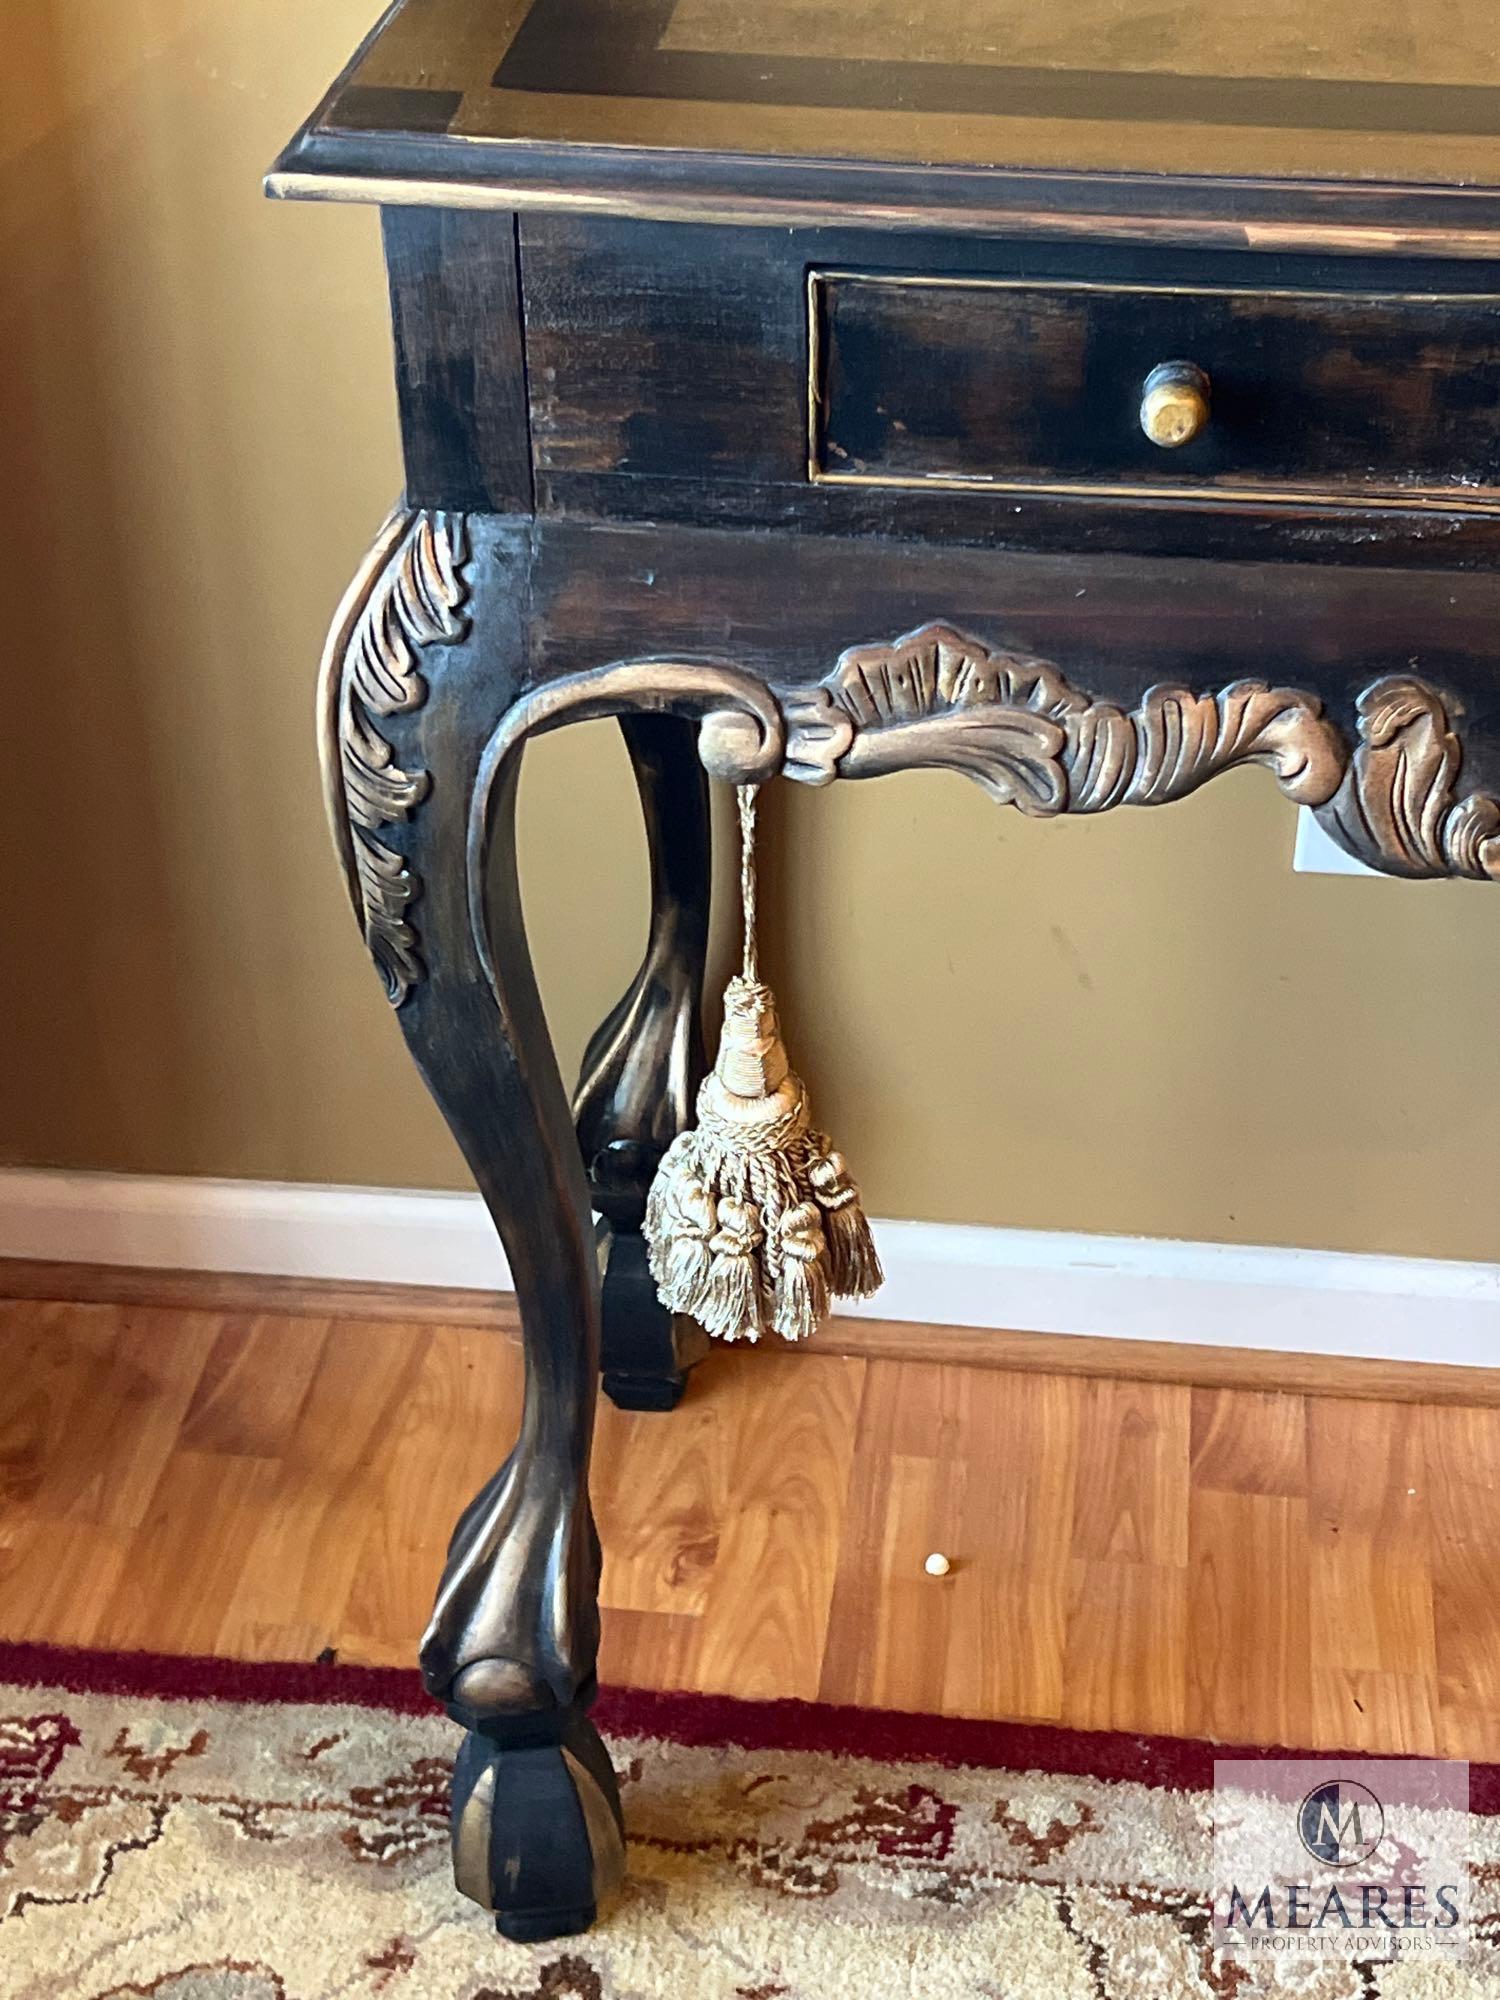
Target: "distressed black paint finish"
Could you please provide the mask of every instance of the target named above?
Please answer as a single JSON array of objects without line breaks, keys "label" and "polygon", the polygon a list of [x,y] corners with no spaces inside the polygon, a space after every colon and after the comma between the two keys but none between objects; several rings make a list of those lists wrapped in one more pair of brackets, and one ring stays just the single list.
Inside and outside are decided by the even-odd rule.
[{"label": "distressed black paint finish", "polygon": [[706,1060],[702,1028],[703,978],[708,939],[710,844],[708,789],[691,724],[672,716],[622,716],[620,725],[634,768],[648,842],[651,904],[650,933],[641,966],[626,993],[593,1036],[584,1056],[573,1109],[594,1203],[606,1226],[607,1259],[603,1295],[603,1377],[606,1391],[621,1408],[673,1408],[686,1387],[686,1370],[703,1345],[695,1327],[660,1305],[647,1267],[641,1230],[647,1195],[658,1164],[670,1141],[689,1123]]},{"label": "distressed black paint finish", "polygon": [[[1394,507],[1418,497],[1460,510],[1482,499],[1500,511],[1500,297],[1470,290],[1438,295],[1271,290],[1216,284],[1149,287],[1116,281],[940,281],[850,273],[813,273],[810,307],[817,324],[812,460],[818,477],[1061,487],[1085,496],[1122,488],[1212,498],[1216,491],[1248,491],[1264,508],[1313,494]],[[1155,367],[1174,358],[1196,363],[1211,383],[1211,416],[1201,435],[1179,449],[1162,450],[1144,435],[1138,416],[1143,387]]]},{"label": "distressed black paint finish", "polygon": [[472,555],[471,640],[432,657],[428,700],[400,731],[399,754],[431,773],[430,795],[404,832],[403,857],[421,885],[423,976],[398,1011],[414,1059],[461,1147],[505,1247],[520,1310],[526,1360],[522,1428],[512,1451],[457,1524],[421,1657],[426,1684],[472,1734],[455,1797],[455,1860],[463,1887],[495,1910],[502,1929],[521,1939],[556,1935],[592,1920],[594,1877],[610,1868],[581,1794],[592,1783],[606,1825],[619,1822],[615,1785],[586,1720],[595,1689],[599,1552],[587,1487],[599,1345],[599,1280],[589,1195],[528,952],[515,857],[516,752],[492,794],[487,905],[476,927],[462,862],[477,774],[486,743],[526,679],[525,542],[476,530]]},{"label": "distressed black paint finish", "polygon": [[[387,212],[410,500],[509,511],[530,507],[533,438],[538,507],[562,515],[907,535],[1015,549],[1082,548],[1214,557],[1236,555],[1464,566],[1499,551],[1500,270],[1491,266],[1170,251],[1144,260],[1115,246],[1031,246],[914,237],[894,259],[890,240],[850,231],[777,232],[675,227],[584,218],[522,218],[525,352],[506,247],[514,218],[455,212]],[[1215,380],[1215,415],[1204,437],[1180,453],[1160,453],[1138,431],[1140,387],[1155,360],[1196,357]],[[820,348],[809,321],[809,271],[860,271],[881,283],[814,287],[813,304],[834,299]],[[906,289],[891,279],[969,278],[973,283]]]},{"label": "distressed black paint finish", "polygon": [[382,211],[382,227],[390,292],[407,496],[412,505],[502,513],[525,512],[532,504],[531,456],[519,297],[515,217],[458,210],[401,208]]},{"label": "distressed black paint finish", "polygon": [[696,1323],[662,1305],[649,1267],[645,1240],[640,1228],[615,1228],[604,1225],[607,1259],[603,1283],[602,1387],[610,1399],[620,1409],[663,1412],[676,1408],[687,1388],[690,1370],[708,1349],[708,1338]]},{"label": "distressed black paint finish", "polygon": [[[1489,266],[1170,251],[1145,259],[1111,244],[1034,246],[916,236],[901,243],[853,231],[753,232],[547,216],[521,222],[539,506],[550,512],[963,539],[989,546],[1299,557],[1313,537],[1327,559],[1464,563],[1500,546],[1500,270]],[[1153,365],[1195,359],[1215,381],[1215,413],[1205,435],[1180,453],[1160,452],[1139,431],[1140,394]]]}]

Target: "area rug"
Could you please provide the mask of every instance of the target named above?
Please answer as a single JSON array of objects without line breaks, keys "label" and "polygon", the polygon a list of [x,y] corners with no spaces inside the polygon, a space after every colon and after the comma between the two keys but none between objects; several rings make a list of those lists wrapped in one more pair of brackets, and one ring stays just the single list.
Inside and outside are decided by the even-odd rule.
[{"label": "area rug", "polygon": [[406,1673],[339,1667],[257,1666],[0,1646],[0,1992],[6,2000],[570,2000],[1232,2000],[1292,1991],[1302,2000],[1479,2000],[1500,1990],[1500,1772],[1473,1767],[1474,1944],[1463,1962],[1367,1967],[1315,1964],[1280,1986],[1275,1965],[1214,1961],[1209,1898],[1210,1745],[895,1716],[801,1705],[606,1691],[595,1712],[620,1774],[630,1835],[629,1882],[588,1936],[530,1948],[506,1944],[450,1886],[446,1788],[456,1733]]}]

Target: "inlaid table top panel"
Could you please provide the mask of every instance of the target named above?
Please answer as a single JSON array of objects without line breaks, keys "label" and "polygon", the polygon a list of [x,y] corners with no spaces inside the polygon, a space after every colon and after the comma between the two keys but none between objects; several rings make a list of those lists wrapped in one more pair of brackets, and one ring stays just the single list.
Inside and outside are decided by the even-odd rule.
[{"label": "inlaid table top panel", "polygon": [[1500,187],[1500,28],[1487,0],[1195,0],[1164,7],[1151,0],[939,0],[919,11],[902,0],[775,0],[751,8],[735,0],[397,0],[281,163],[284,173],[350,175],[387,171],[479,182],[541,173],[545,156],[573,155],[558,177],[577,196],[578,155],[622,149],[605,176],[634,186],[682,171],[684,157],[1022,172],[1231,177],[1250,181],[1397,184],[1471,190]]}]

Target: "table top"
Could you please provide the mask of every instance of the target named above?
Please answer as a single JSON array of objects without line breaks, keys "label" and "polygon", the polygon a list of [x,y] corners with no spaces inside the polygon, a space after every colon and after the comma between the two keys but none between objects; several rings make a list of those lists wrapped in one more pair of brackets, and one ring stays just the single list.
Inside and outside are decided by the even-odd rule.
[{"label": "table top", "polygon": [[703,174],[705,159],[743,163],[735,185],[790,193],[792,170],[831,190],[853,166],[927,171],[939,186],[956,173],[1213,177],[1254,183],[1479,190],[1500,188],[1500,27],[1492,0],[926,0],[581,0],[397,0],[277,166],[273,192],[319,193],[286,177],[393,175],[437,181],[542,183],[570,189],[677,184],[728,190],[727,173]]}]

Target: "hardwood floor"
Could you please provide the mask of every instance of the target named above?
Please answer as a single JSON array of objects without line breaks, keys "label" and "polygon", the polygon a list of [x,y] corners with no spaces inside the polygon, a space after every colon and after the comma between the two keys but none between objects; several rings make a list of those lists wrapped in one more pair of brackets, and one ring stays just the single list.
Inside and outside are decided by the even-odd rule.
[{"label": "hardwood floor", "polygon": [[[701,1367],[685,1404],[669,1418],[601,1408],[594,1487],[605,1553],[603,1679],[1234,1739],[1500,1759],[1500,1408],[1454,1402],[1374,1401],[855,1356],[719,1352]],[[507,1449],[519,1415],[519,1351],[504,1334],[482,1326],[22,1300],[0,1305],[0,1632],[87,1646],[306,1658],[332,1646],[346,1660],[409,1663],[454,1516]],[[922,1573],[932,1549],[953,1559],[948,1579]]]}]

